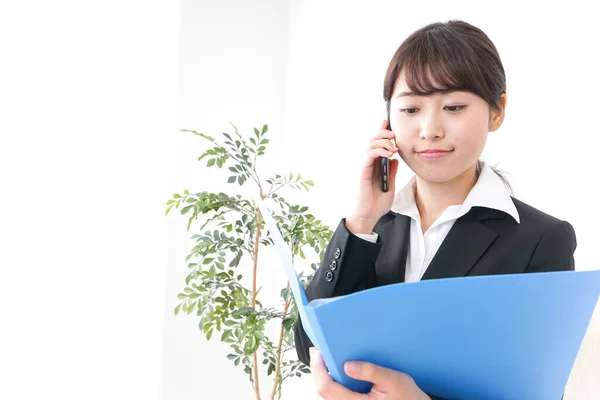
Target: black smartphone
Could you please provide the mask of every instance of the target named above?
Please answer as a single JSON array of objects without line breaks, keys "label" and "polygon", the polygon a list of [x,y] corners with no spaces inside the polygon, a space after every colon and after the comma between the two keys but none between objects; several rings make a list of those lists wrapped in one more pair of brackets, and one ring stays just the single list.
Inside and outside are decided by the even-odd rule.
[{"label": "black smartphone", "polygon": [[[385,157],[381,157],[380,159],[381,165],[381,187],[383,192],[388,192],[389,188],[389,158]],[[387,117],[388,125],[388,130],[391,130],[391,125],[390,123],[389,112]]]}]

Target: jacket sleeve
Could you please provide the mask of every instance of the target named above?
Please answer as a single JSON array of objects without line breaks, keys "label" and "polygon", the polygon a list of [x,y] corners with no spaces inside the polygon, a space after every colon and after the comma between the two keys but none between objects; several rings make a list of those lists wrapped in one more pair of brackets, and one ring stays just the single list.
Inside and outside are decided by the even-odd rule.
[{"label": "jacket sleeve", "polygon": [[[372,287],[375,281],[375,264],[383,244],[380,234],[377,238],[377,242],[373,243],[354,235],[345,225],[346,219],[342,218],[327,247],[320,265],[306,289],[307,300],[309,301],[320,298],[327,298],[349,294]],[[299,360],[309,366],[309,348],[313,346],[302,326],[300,316],[294,329],[295,345]],[[388,220],[390,213],[379,219],[372,231],[376,232],[380,226]]]},{"label": "jacket sleeve", "polygon": [[548,228],[535,249],[527,268],[527,272],[542,272],[571,270],[575,270],[574,259],[574,253],[577,246],[576,235],[572,225],[566,221],[558,221]]}]

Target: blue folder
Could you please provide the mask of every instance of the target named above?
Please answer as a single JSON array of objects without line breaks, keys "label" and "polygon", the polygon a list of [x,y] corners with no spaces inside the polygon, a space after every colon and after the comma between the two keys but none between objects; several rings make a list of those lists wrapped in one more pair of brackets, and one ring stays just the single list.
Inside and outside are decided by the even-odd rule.
[{"label": "blue folder", "polygon": [[448,278],[382,286],[344,296],[308,301],[295,269],[290,249],[284,240],[271,213],[263,201],[259,207],[286,271],[305,331],[315,346],[320,350],[332,378],[353,391],[365,393],[372,387],[371,383],[353,379],[344,374],[345,361],[366,361],[409,374],[423,391],[446,399],[477,400],[560,400],[563,393],[580,347],[600,295],[600,270],[586,271],[566,271]]}]

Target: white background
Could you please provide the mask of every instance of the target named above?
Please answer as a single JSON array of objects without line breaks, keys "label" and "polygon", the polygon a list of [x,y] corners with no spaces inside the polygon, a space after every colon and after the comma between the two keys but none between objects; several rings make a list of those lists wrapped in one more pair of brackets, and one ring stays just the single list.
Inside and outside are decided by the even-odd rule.
[{"label": "white background", "polygon": [[[189,250],[184,218],[164,216],[164,202],[173,193],[187,189],[234,192],[240,187],[226,184],[227,174],[210,173],[194,160],[207,147],[200,139],[177,131],[182,128],[195,129],[217,137],[233,121],[244,135],[268,122],[270,143],[263,165],[264,177],[283,171],[299,172],[317,185],[309,194],[286,197],[307,206],[333,229],[354,205],[356,178],[367,140],[385,116],[382,95],[383,74],[396,47],[413,31],[433,21],[461,18],[483,29],[497,46],[506,69],[508,85],[507,117],[501,129],[491,135],[483,158],[507,172],[518,198],[573,224],[578,238],[576,269],[598,269],[595,228],[599,221],[593,192],[597,184],[595,147],[600,144],[597,120],[598,64],[595,14],[581,1],[555,7],[542,2],[530,6],[468,2],[416,2],[264,1],[252,5],[240,0],[224,2],[108,1],[93,3],[72,1],[1,3],[0,17],[0,398],[129,399],[202,399],[254,399],[245,375],[225,359],[226,349],[214,339],[207,345],[193,317],[173,317],[172,311],[187,270],[183,259]],[[600,395],[600,318],[597,311],[568,384],[566,399],[597,399]],[[261,294],[273,300],[283,283],[280,272],[265,261]],[[286,387],[284,399],[316,398],[309,376]],[[403,169],[397,180],[403,183],[410,175]],[[246,196],[257,196],[248,182]],[[266,250],[262,260],[271,260]]]},{"label": "white background", "polygon": [[157,399],[159,395],[168,239],[168,222],[163,213],[172,163],[170,148],[177,127],[175,109],[179,39],[180,3],[171,1],[110,1],[52,1],[0,2],[0,400],[59,399],[70,400]]}]

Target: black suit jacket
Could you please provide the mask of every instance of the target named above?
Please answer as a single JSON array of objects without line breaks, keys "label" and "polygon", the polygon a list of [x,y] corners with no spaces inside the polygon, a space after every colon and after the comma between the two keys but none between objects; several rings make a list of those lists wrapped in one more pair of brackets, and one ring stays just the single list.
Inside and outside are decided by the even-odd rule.
[{"label": "black suit jacket", "polygon": [[[574,270],[574,252],[576,248],[576,237],[572,225],[540,211],[512,197],[520,218],[520,224],[504,212],[482,207],[474,207],[465,215],[457,219],[429,265],[422,279],[431,279],[466,276]],[[403,282],[410,238],[410,218],[391,211],[379,219],[373,230],[379,235],[376,243],[371,243],[352,234],[345,226],[345,218],[341,220],[324,254],[324,258],[306,290],[307,300],[339,296],[378,286]],[[303,329],[300,318],[295,328],[295,343],[298,356],[303,363],[309,365],[309,348],[313,345]]]}]

